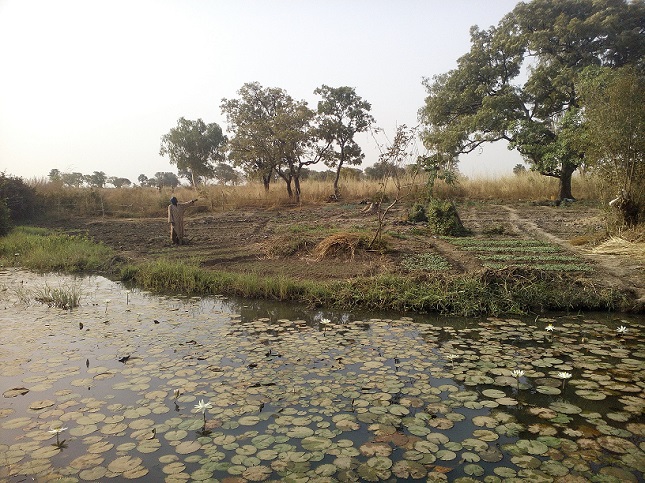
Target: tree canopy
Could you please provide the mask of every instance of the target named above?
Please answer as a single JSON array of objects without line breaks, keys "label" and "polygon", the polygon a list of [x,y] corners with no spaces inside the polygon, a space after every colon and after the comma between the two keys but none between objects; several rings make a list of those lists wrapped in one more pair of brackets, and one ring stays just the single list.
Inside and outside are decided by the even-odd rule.
[{"label": "tree canopy", "polygon": [[265,187],[268,191],[272,173],[276,173],[284,180],[289,197],[299,201],[300,193],[300,171],[304,167],[320,161],[313,151],[315,133],[311,124],[314,114],[304,101],[295,101],[285,90],[278,88],[264,88],[257,82],[245,83],[238,93],[239,99],[223,99],[221,105],[222,112],[226,115],[229,129],[233,134],[227,145],[230,158],[236,166],[241,167],[248,175],[261,177]]},{"label": "tree canopy", "polygon": [[619,69],[611,69],[604,67],[587,68],[580,77],[579,87],[584,103],[584,112],[582,129],[578,130],[576,139],[586,150],[586,164],[601,176],[608,191],[607,196],[616,197],[616,205],[622,216],[622,221],[629,225],[635,225],[639,220],[639,214],[643,212],[645,207],[645,77],[630,65]]},{"label": "tree canopy", "polygon": [[162,136],[160,152],[161,156],[169,155],[170,163],[177,165],[179,175],[189,180],[192,186],[196,186],[199,181],[213,176],[213,163],[224,159],[220,150],[226,139],[219,125],[215,123],[207,124],[201,119],[194,120],[187,120],[182,117],[178,121],[176,127],[171,129],[166,135]]},{"label": "tree canopy", "polygon": [[571,198],[571,175],[585,160],[585,149],[573,141],[580,122],[581,99],[575,83],[578,75],[586,66],[601,65],[613,68],[631,64],[642,70],[645,46],[642,39],[645,22],[645,3],[641,0],[534,0],[528,3],[520,3],[495,26],[483,31],[476,26],[471,29],[471,50],[459,59],[457,68],[424,82],[428,95],[418,115],[425,128],[422,138],[431,155],[426,159],[430,167],[442,166],[455,161],[459,155],[478,149],[484,143],[507,140],[510,148],[516,148],[535,171],[560,179],[559,199]]},{"label": "tree canopy", "polygon": [[336,170],[333,188],[335,197],[339,197],[339,189],[338,184],[342,168],[347,165],[360,165],[365,157],[361,149],[354,139],[355,134],[366,131],[375,120],[369,113],[371,105],[356,94],[355,89],[347,86],[333,88],[323,84],[313,92],[322,97],[317,106],[318,120],[318,129],[319,137],[329,145],[336,147],[338,149],[326,149],[323,158],[324,162],[327,166]]}]

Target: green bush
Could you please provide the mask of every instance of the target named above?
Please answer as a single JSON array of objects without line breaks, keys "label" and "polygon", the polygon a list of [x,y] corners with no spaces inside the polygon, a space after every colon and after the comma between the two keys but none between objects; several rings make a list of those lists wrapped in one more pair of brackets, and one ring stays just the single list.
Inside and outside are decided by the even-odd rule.
[{"label": "green bush", "polygon": [[11,228],[11,224],[10,213],[6,203],[4,199],[0,198],[0,237],[8,234]]},{"label": "green bush", "polygon": [[408,216],[408,221],[413,222],[427,222],[428,220],[426,209],[423,203],[415,202],[410,209]]},{"label": "green bush", "polygon": [[470,232],[463,225],[458,214],[457,209],[454,203],[449,201],[433,200],[428,204],[427,213],[428,225],[437,235],[446,236],[467,236]]},{"label": "green bush", "polygon": [[38,203],[38,198],[35,190],[23,182],[22,178],[8,176],[0,172],[0,200],[4,201],[9,210],[10,218],[12,222],[18,224],[33,218],[37,211]]}]

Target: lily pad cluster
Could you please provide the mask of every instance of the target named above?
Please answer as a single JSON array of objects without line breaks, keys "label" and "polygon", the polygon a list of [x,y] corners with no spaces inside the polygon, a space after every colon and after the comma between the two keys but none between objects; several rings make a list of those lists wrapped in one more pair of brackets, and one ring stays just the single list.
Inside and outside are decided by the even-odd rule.
[{"label": "lily pad cluster", "polygon": [[[0,480],[27,478],[73,481],[131,480],[180,482],[189,481],[491,481],[642,481],[645,468],[645,424],[641,421],[645,403],[645,327],[635,321],[600,322],[580,316],[530,320],[492,318],[461,323],[447,318],[433,324],[417,322],[407,317],[356,320],[312,313],[310,318],[242,317],[223,301],[151,297],[97,277],[84,280],[85,303],[73,311],[7,301],[0,312],[0,336],[15,343],[0,348]],[[0,273],[0,282],[6,286],[38,280],[36,275],[13,271]]]}]

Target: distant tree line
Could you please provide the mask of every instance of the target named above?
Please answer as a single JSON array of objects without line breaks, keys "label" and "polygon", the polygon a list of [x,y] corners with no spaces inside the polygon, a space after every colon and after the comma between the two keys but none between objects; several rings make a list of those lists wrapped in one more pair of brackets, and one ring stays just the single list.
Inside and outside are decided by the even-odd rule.
[{"label": "distant tree line", "polygon": [[[365,169],[345,167],[338,172],[333,170],[320,171],[308,168],[303,168],[300,173],[301,180],[333,183],[337,176],[346,180],[380,180],[387,177],[401,176],[414,167],[402,168],[391,163],[380,161]],[[103,172],[95,172],[91,175],[84,175],[78,172],[66,173],[53,168],[48,175],[49,181],[67,187],[79,188],[84,187],[105,188],[111,186],[115,188],[129,187],[136,186],[128,179],[108,176]],[[247,176],[242,172],[225,163],[218,163],[214,168],[212,178],[204,179],[205,183],[214,182],[218,184],[235,186],[243,183],[248,180]],[[140,187],[169,188],[175,189],[182,182],[174,172],[158,172],[150,177],[142,173],[136,178]],[[274,173],[272,183],[281,179]]]}]

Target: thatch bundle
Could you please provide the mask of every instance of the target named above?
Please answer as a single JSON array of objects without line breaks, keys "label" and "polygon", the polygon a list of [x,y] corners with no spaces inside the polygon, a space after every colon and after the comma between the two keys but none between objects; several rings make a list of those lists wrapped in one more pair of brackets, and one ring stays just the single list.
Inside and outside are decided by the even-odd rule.
[{"label": "thatch bundle", "polygon": [[335,256],[341,254],[349,254],[352,260],[354,257],[356,248],[365,243],[365,239],[364,235],[355,233],[341,232],[330,235],[323,240],[314,248],[313,253],[317,260],[321,260],[329,256]]},{"label": "thatch bundle", "polygon": [[611,255],[622,255],[645,260],[645,242],[640,242],[634,243],[619,237],[611,237],[611,238],[598,246],[592,249],[591,252],[596,254]]}]

